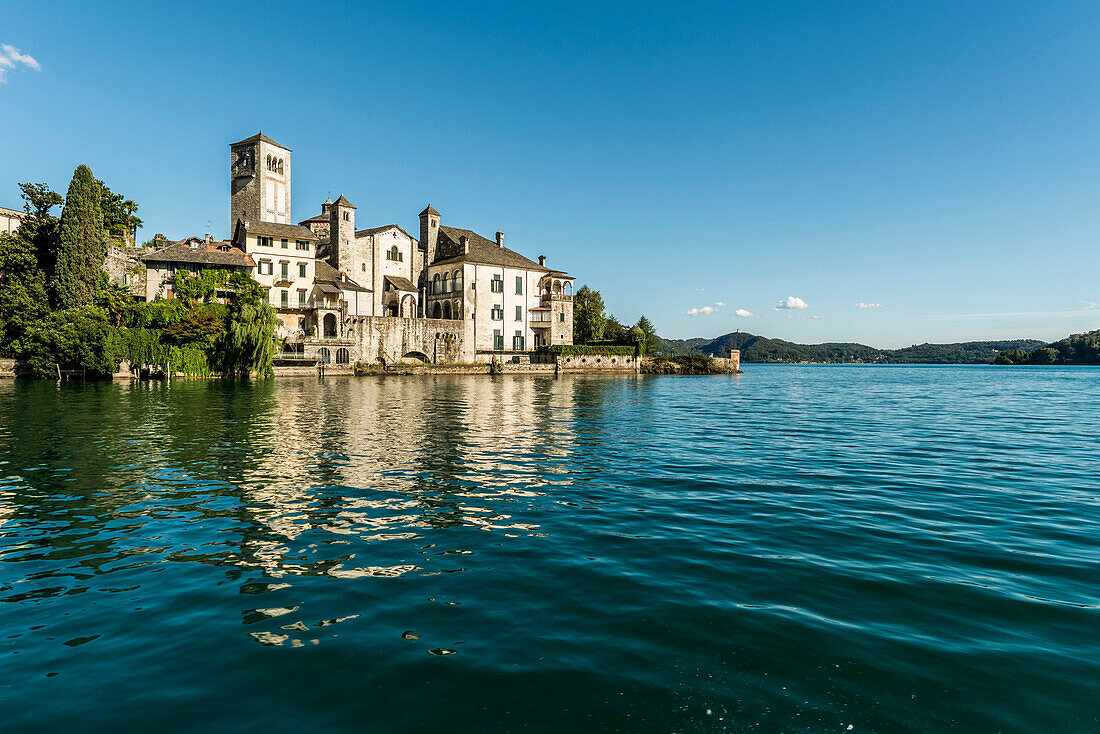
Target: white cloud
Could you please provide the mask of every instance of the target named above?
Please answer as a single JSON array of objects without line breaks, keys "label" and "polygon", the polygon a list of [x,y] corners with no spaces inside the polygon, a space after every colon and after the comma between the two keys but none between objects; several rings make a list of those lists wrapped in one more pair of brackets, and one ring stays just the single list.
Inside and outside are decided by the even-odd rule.
[{"label": "white cloud", "polygon": [[690,316],[708,315],[718,310],[710,306],[702,306],[704,307],[692,308],[687,310],[686,314]]},{"label": "white cloud", "polygon": [[695,288],[695,291],[698,292],[705,292],[706,289],[704,288]]},{"label": "white cloud", "polygon": [[41,69],[39,62],[31,56],[23,53],[18,49],[8,44],[4,44],[0,46],[0,83],[6,82],[5,76],[7,72],[21,66],[37,71]]},{"label": "white cloud", "polygon": [[804,309],[808,307],[808,305],[802,298],[790,296],[785,299],[780,300],[774,310],[795,309]]},{"label": "white cloud", "polygon": [[748,318],[757,316],[747,309],[739,308],[735,310],[734,314],[739,317]]},{"label": "white cloud", "polygon": [[815,315],[810,318],[813,320],[817,320],[824,319],[825,317],[821,315]]},{"label": "white cloud", "polygon": [[881,308],[883,304],[879,303],[867,303],[862,302],[855,304],[855,308],[866,309],[868,308],[873,309]]},{"label": "white cloud", "polygon": [[728,305],[726,302],[719,301],[714,303],[714,306],[719,308],[724,307]]}]

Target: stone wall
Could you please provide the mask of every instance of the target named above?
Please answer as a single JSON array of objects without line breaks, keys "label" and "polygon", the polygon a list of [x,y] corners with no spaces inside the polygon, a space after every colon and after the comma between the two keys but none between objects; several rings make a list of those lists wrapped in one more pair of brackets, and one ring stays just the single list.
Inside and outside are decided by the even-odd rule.
[{"label": "stone wall", "polygon": [[610,355],[579,355],[577,356],[558,356],[557,361],[557,369],[559,373],[576,372],[638,372],[640,368],[639,358],[634,356]]},{"label": "stone wall", "polygon": [[352,362],[396,364],[400,362],[445,363],[449,364],[474,362],[473,350],[467,348],[466,325],[463,321],[396,317],[359,317],[353,325],[354,352]]},{"label": "stone wall", "polygon": [[18,377],[17,364],[15,359],[2,358],[4,359],[0,359],[0,379],[6,379]]},{"label": "stone wall", "polygon": [[120,247],[111,243],[108,247],[104,268],[112,282],[118,284],[126,286],[132,295],[140,299],[146,299],[146,268],[141,258],[145,251],[141,248],[129,247]]}]

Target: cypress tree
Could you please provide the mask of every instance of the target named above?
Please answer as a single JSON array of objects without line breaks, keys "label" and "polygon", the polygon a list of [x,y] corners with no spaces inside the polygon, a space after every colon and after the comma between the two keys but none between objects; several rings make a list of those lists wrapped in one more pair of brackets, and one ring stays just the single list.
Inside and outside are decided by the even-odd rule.
[{"label": "cypress tree", "polygon": [[60,222],[60,235],[53,284],[57,307],[63,309],[80,307],[92,303],[99,278],[104,266],[107,248],[107,241],[100,202],[101,186],[87,166],[82,164],[76,169],[68,190]]}]

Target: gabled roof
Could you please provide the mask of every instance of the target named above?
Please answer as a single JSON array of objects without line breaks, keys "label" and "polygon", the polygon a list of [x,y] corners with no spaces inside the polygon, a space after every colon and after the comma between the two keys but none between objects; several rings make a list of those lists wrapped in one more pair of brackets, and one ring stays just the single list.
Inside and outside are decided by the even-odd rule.
[{"label": "gabled roof", "polygon": [[390,224],[377,227],[369,228],[362,230],[357,230],[355,233],[357,237],[370,235],[371,236],[393,229],[397,229],[414,241],[417,239],[411,235],[398,225],[394,224]]},{"label": "gabled roof", "polygon": [[403,277],[386,275],[383,280],[399,291],[416,293],[418,288],[408,279]]},{"label": "gabled roof", "polygon": [[319,284],[333,284],[344,290],[351,290],[365,292],[372,292],[370,288],[363,287],[340,272],[325,260],[318,259],[315,263],[315,282]]},{"label": "gabled roof", "polygon": [[265,142],[276,146],[285,150],[290,151],[290,149],[283,146],[275,141],[264,135],[260,132],[243,140],[231,144],[232,146],[259,141]]},{"label": "gabled roof", "polygon": [[246,234],[256,234],[276,238],[297,239],[317,241],[319,237],[311,230],[304,226],[260,221],[262,222],[249,222],[245,227]]},{"label": "gabled roof", "polygon": [[305,220],[299,221],[299,226],[305,226],[309,223],[329,223],[330,219],[329,215],[327,213],[323,213]]},{"label": "gabled roof", "polygon": [[[191,238],[176,242],[172,242],[167,247],[144,254],[141,259],[145,262],[176,262],[231,267],[255,267],[255,262],[251,257],[236,247],[230,246],[228,242],[207,243],[198,238]],[[195,246],[190,245],[195,241]]]},{"label": "gabled roof", "polygon": [[[494,265],[546,272],[547,268],[535,262],[472,231],[453,227],[440,226],[440,235],[435,264],[442,264],[456,262],[469,262]],[[464,236],[469,240],[469,252],[465,253],[460,242]]]}]

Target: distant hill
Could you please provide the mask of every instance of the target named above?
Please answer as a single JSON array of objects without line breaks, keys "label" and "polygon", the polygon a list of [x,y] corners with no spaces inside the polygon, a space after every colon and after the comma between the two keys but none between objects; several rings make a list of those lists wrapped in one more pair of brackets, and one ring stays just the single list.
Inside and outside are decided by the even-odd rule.
[{"label": "distant hill", "polygon": [[657,353],[667,355],[698,353],[721,357],[733,349],[740,349],[742,362],[764,362],[892,363],[935,364],[990,364],[999,352],[1011,349],[1033,350],[1046,344],[1037,340],[1013,340],[915,345],[901,349],[880,349],[857,343],[828,343],[811,345],[799,344],[743,332],[735,332],[713,339],[661,340]]}]

